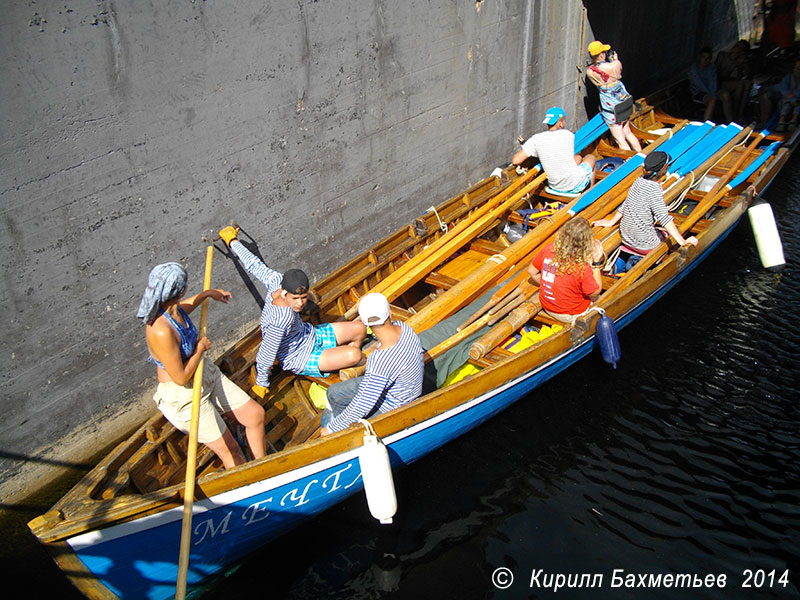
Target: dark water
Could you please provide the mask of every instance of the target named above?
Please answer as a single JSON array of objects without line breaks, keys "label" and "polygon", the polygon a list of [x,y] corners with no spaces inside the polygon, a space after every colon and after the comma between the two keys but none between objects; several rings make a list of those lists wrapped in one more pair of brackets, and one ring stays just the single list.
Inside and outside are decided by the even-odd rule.
[{"label": "dark water", "polygon": [[[779,276],[762,270],[746,218],[704,263],[644,315],[619,333],[623,359],[614,372],[596,356],[588,357],[488,423],[395,475],[399,507],[393,526],[380,526],[370,515],[360,494],[249,557],[233,575],[213,586],[205,598],[559,598],[799,598],[800,591],[800,407],[796,395],[800,357],[800,271],[793,261],[800,249],[800,157],[796,156],[765,194],[777,216],[789,265]],[[4,570],[31,583],[27,597],[78,597],[20,526],[3,524],[14,548],[1,561]],[[624,575],[679,574],[725,576],[725,588],[611,587],[615,568]],[[545,586],[556,575],[603,574],[601,586],[554,590]],[[510,569],[515,582],[502,591],[492,584],[492,574],[500,567]],[[35,506],[18,512],[20,522],[37,514]],[[755,574],[746,588],[747,569]],[[541,573],[531,588],[532,573]]]}]

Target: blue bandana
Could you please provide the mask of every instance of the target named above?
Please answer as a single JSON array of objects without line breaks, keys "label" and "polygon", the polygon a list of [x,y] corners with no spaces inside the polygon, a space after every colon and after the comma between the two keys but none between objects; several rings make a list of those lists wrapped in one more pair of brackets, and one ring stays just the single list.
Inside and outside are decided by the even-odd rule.
[{"label": "blue bandana", "polygon": [[180,296],[186,288],[188,276],[184,268],[175,261],[154,266],[148,277],[148,284],[143,296],[136,316],[146,324],[152,323],[160,310],[163,303]]}]

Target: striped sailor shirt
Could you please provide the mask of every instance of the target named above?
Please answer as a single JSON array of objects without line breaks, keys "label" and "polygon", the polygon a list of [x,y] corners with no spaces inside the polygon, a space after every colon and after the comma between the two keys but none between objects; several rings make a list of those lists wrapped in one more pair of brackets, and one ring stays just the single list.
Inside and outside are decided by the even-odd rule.
[{"label": "striped sailor shirt", "polygon": [[665,226],[673,220],[666,207],[661,183],[640,176],[633,183],[625,200],[618,211],[623,215],[620,222],[620,232],[622,240],[625,244],[635,249],[643,251],[650,251],[658,245],[662,239],[655,228],[655,223]]},{"label": "striped sailor shirt", "polygon": [[538,157],[547,177],[548,183],[553,189],[563,191],[572,190],[583,182],[586,172],[575,163],[575,145],[573,132],[563,128],[555,131],[549,130],[536,134],[523,143],[522,149],[528,157]]},{"label": "striped sailor shirt", "polygon": [[422,390],[424,365],[422,345],[414,330],[403,322],[392,322],[402,328],[401,335],[395,344],[384,350],[379,347],[368,356],[365,374],[359,385],[357,393],[343,412],[329,422],[328,429],[333,432],[342,430],[358,420],[367,416],[377,407],[379,413],[383,413],[398,407],[418,397]]},{"label": "striped sailor shirt", "polygon": [[302,371],[308,361],[314,345],[316,335],[312,324],[303,322],[298,313],[287,307],[274,306],[271,295],[281,287],[283,275],[269,268],[237,240],[231,244],[231,248],[241,260],[247,271],[264,284],[268,290],[260,320],[262,339],[256,358],[256,384],[269,388],[269,371],[276,358],[280,362],[283,368],[296,373]]}]

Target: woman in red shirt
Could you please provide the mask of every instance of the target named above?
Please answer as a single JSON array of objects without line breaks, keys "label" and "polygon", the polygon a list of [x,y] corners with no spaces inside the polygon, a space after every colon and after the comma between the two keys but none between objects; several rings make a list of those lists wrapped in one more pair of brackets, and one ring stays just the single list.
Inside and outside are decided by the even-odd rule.
[{"label": "woman in red shirt", "polygon": [[583,313],[601,293],[601,270],[605,258],[602,244],[593,238],[591,227],[584,217],[573,217],[556,234],[554,241],[543,248],[533,259],[528,271],[533,282],[539,286],[539,298],[543,309],[552,317],[563,322],[572,322],[574,316]]}]

